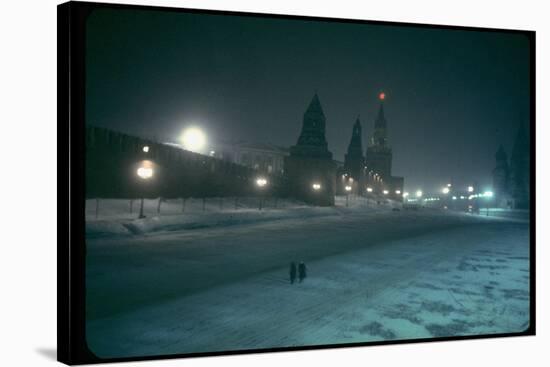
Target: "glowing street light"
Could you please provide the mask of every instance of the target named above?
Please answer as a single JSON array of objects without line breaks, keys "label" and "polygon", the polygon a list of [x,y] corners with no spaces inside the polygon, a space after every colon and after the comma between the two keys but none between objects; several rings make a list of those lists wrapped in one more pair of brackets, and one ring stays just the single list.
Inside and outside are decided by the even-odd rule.
[{"label": "glowing street light", "polygon": [[371,193],[372,191],[373,193],[373,189],[371,187],[367,187],[367,192]]},{"label": "glowing street light", "polygon": [[422,198],[423,192],[421,190],[417,190],[416,193],[416,197],[420,198],[421,196]]},{"label": "glowing street light", "polygon": [[181,137],[181,140],[185,149],[195,152],[200,152],[203,148],[206,142],[206,137],[202,130],[198,128],[194,127],[190,127],[184,131]]},{"label": "glowing street light", "polygon": [[487,199],[486,202],[487,206],[486,207],[486,215],[489,216],[489,206],[490,200],[493,196],[493,192],[491,191],[485,191],[483,194],[483,196]]},{"label": "glowing street light", "polygon": [[[152,178],[154,173],[153,167],[151,162],[146,160],[142,162],[142,164],[136,171],[137,176],[143,180],[146,181]],[[144,198],[142,194],[142,196],[140,204],[140,207],[139,218],[143,218],[145,217],[143,212],[144,208]]]},{"label": "glowing street light", "polygon": [[401,193],[401,191],[400,190],[396,190],[395,193],[395,194],[400,195]]},{"label": "glowing street light", "polygon": [[318,183],[314,183],[313,182],[312,187],[314,191],[319,191],[321,189],[321,185]]},{"label": "glowing street light", "polygon": [[145,180],[152,178],[153,174],[153,169],[150,167],[139,167],[136,172],[139,177]]},{"label": "glowing street light", "polygon": [[386,195],[390,194],[389,193],[389,191],[387,190],[383,190],[383,194]]},{"label": "glowing street light", "polygon": [[467,190],[470,194],[471,193],[474,191],[474,187],[472,186],[468,186]]},{"label": "glowing street light", "polygon": [[346,196],[346,207],[350,206],[349,205],[349,193],[351,192],[352,188],[352,186],[348,185],[345,186]]},{"label": "glowing street light", "polygon": [[443,194],[448,194],[450,191],[449,187],[444,187],[442,190]]},{"label": "glowing street light", "polygon": [[146,153],[148,153],[150,149],[149,146],[143,146],[142,151]]},{"label": "glowing street light", "polygon": [[[256,185],[261,189],[263,189],[267,184],[268,183],[266,179],[262,177],[260,177],[256,179]],[[259,210],[263,210],[262,209],[263,198],[261,194],[260,196],[259,203]]]}]

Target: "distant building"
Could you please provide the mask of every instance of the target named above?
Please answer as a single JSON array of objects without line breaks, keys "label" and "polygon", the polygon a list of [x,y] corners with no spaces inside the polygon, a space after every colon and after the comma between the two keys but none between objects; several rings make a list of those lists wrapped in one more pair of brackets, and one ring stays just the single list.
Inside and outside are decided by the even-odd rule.
[{"label": "distant building", "polygon": [[218,147],[210,152],[210,155],[218,158],[242,165],[267,174],[275,174],[282,175],[284,172],[284,157],[289,155],[289,149],[271,144],[264,143],[238,142],[236,143],[230,143],[218,144]]},{"label": "distant building", "polygon": [[362,138],[362,128],[358,117],[354,125],[353,126],[351,139],[345,157],[343,168],[338,170],[339,177],[337,181],[338,183],[338,193],[345,193],[344,186],[348,186],[352,187],[352,192],[356,194],[362,194],[365,189],[365,159],[363,155]]},{"label": "distant building", "polygon": [[387,126],[387,122],[384,115],[383,96],[381,94],[381,102],[378,115],[375,121],[374,132],[366,152],[366,177],[367,185],[372,187],[378,194],[387,192],[386,196],[395,200],[402,200],[402,196],[404,183],[404,178],[400,177],[392,176],[392,150],[388,142]]},{"label": "distant building", "polygon": [[496,205],[502,207],[511,207],[521,209],[528,209],[530,206],[529,200],[530,188],[530,149],[529,136],[525,124],[521,124],[518,129],[515,139],[510,160],[508,165],[508,159],[503,147],[501,145],[495,156],[496,160],[496,165],[493,171],[493,188],[495,192]]},{"label": "distant building", "polygon": [[525,124],[523,123],[519,126],[512,150],[512,153],[510,161],[510,189],[514,202],[514,208],[529,209],[530,180],[530,148],[529,135]]},{"label": "distant building", "polygon": [[332,154],[329,150],[325,135],[325,126],[326,120],[317,94],[315,94],[304,115],[301,132],[296,145],[290,147],[290,155],[285,157],[284,166],[285,174],[288,180],[288,186],[289,194],[297,198],[316,205],[327,206],[334,205],[336,165],[332,158]]},{"label": "distant building", "polygon": [[500,145],[498,150],[495,155],[496,165],[493,171],[493,189],[495,201],[496,206],[505,208],[512,206],[509,188],[510,180],[510,175],[507,155],[502,145]]}]

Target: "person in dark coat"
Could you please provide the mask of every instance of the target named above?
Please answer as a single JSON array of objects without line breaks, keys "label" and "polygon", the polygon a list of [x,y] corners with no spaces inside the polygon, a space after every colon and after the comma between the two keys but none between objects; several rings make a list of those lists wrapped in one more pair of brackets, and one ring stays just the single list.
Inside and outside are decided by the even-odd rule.
[{"label": "person in dark coat", "polygon": [[304,262],[300,262],[298,268],[298,269],[299,282],[302,282],[307,276],[307,272],[306,267]]},{"label": "person in dark coat", "polygon": [[292,285],[295,281],[297,273],[297,269],[296,264],[295,262],[291,262],[290,267],[290,282]]}]

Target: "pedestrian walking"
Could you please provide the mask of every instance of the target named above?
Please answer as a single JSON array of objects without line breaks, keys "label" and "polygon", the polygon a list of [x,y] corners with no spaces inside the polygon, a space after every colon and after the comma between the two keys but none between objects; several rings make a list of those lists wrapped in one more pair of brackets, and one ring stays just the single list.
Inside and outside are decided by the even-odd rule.
[{"label": "pedestrian walking", "polygon": [[299,282],[301,283],[307,276],[307,271],[306,266],[304,262],[300,262],[298,268],[298,272]]},{"label": "pedestrian walking", "polygon": [[297,273],[297,269],[296,264],[295,262],[291,262],[290,267],[290,283],[292,284],[295,282]]}]

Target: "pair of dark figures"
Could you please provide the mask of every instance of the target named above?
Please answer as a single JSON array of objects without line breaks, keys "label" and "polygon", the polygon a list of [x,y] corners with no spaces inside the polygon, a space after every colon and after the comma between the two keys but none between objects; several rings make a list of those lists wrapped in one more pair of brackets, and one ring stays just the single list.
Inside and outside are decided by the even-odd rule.
[{"label": "pair of dark figures", "polygon": [[290,281],[292,285],[296,280],[296,276],[298,275],[299,282],[301,282],[306,278],[307,274],[306,266],[304,262],[300,262],[297,267],[295,262],[291,262],[290,267]]}]

